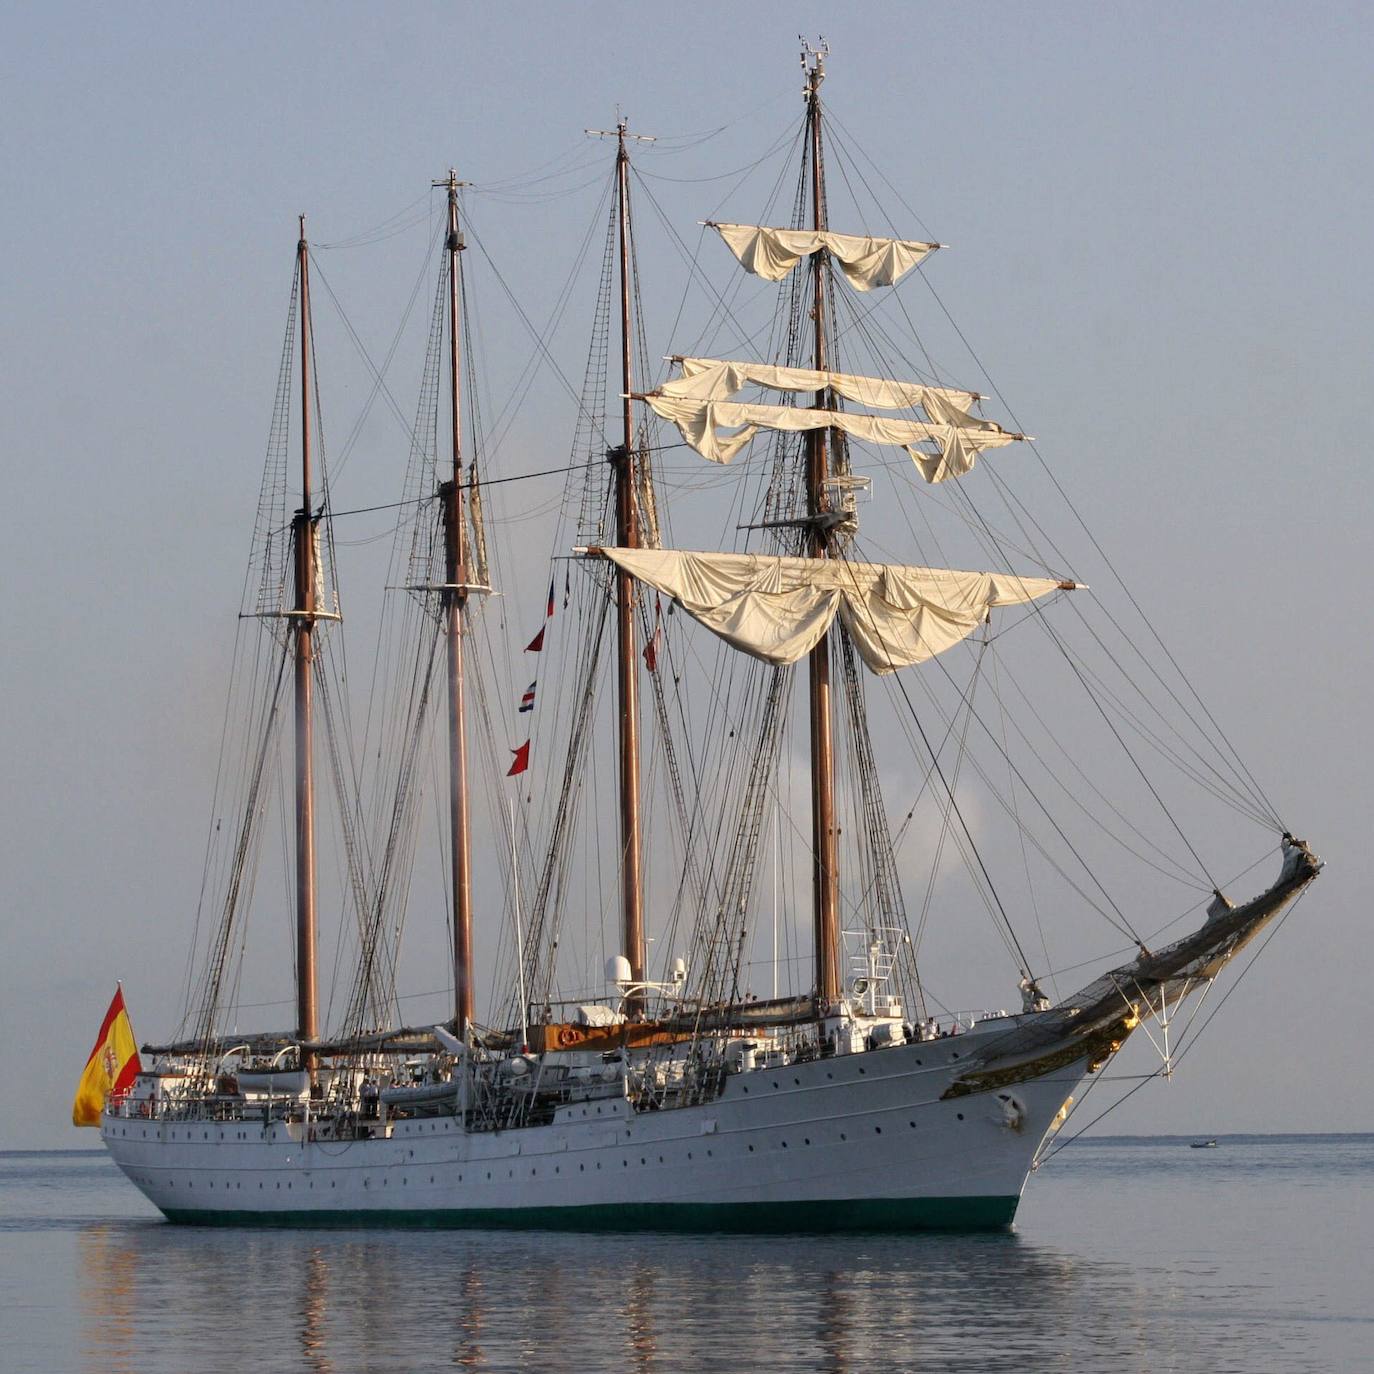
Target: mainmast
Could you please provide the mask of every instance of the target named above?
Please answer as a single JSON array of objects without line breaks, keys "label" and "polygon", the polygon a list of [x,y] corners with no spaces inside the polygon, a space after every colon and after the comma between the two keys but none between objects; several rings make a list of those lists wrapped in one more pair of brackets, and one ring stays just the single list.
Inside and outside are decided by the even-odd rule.
[{"label": "mainmast", "polygon": [[[619,741],[622,917],[622,942],[632,984],[642,985],[647,977],[643,909],[637,644],[634,622],[634,581],[628,572],[616,569],[618,713]],[[609,454],[615,472],[617,539],[619,546],[633,548],[640,545],[635,495],[635,464],[632,393],[628,177],[627,122],[622,118],[617,125],[617,177],[622,360],[622,443]],[[632,1015],[644,1008],[643,990],[637,987],[626,999],[626,1012]]]},{"label": "mainmast", "polygon": [[[823,1015],[839,998],[839,884],[835,804],[833,732],[829,638],[827,632],[809,654],[809,692],[812,777],[814,945],[818,1009]],[[806,483],[809,524],[809,552],[815,559],[828,557],[827,491],[829,430],[817,429],[808,434]],[[824,78],[824,52],[806,48],[803,53],[811,165],[813,228],[819,232],[827,227],[822,175],[820,86]],[[827,251],[822,249],[812,254],[814,339],[813,368],[819,372],[827,369],[824,309],[827,279]],[[832,409],[828,388],[816,392],[816,409]]]},{"label": "mainmast", "polygon": [[[301,364],[302,438],[302,504],[293,521],[295,566],[294,651],[296,831],[296,908],[297,1032],[303,1046],[318,1040],[316,949],[316,877],[313,776],[313,630],[317,618],[315,528],[311,507],[312,482],[311,369],[312,353],[308,246],[305,236],[305,216],[299,218],[298,263]],[[303,1064],[313,1070],[314,1054],[302,1049]]]},{"label": "mainmast", "polygon": [[461,436],[462,432],[460,350],[461,309],[459,255],[464,246],[458,223],[457,191],[461,184],[451,168],[446,179],[433,184],[446,188],[448,205],[449,354],[449,391],[451,422],[451,477],[437,489],[442,503],[445,552],[445,579],[441,594],[446,630],[449,719],[450,844],[455,1005],[455,1029],[462,1038],[473,1018],[473,986],[471,860],[467,775],[462,631],[469,586],[467,551],[463,516]]},{"label": "mainmast", "polygon": [[[625,996],[625,1009],[631,1015],[645,1009],[646,941],[644,932],[640,784],[640,758],[637,643],[634,622],[634,579],[627,571],[616,569],[619,792],[621,847],[622,949],[630,968],[631,991]],[[638,548],[641,541],[636,497],[637,477],[632,404],[632,342],[628,140],[651,142],[651,137],[628,134],[627,120],[619,119],[614,130],[587,129],[590,135],[617,138],[616,172],[620,303],[621,308],[622,430],[621,443],[607,452],[615,476],[616,540],[619,547]]]}]

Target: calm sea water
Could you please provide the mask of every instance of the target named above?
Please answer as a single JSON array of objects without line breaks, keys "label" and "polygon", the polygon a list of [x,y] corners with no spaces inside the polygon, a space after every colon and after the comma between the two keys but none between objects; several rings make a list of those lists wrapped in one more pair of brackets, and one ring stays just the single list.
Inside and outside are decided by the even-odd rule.
[{"label": "calm sea water", "polygon": [[716,1238],[453,1232],[294,1232],[181,1228],[165,1225],[101,1153],[0,1153],[0,1369],[18,1371],[381,1371],[445,1369],[595,1371],[1019,1371],[1337,1371],[1374,1368],[1374,1286],[1369,1269],[1374,1223],[1374,1135],[1223,1137],[1217,1150],[1191,1150],[1185,1138],[1119,1138],[1073,1143],[1031,1181],[1014,1234],[993,1236]]}]

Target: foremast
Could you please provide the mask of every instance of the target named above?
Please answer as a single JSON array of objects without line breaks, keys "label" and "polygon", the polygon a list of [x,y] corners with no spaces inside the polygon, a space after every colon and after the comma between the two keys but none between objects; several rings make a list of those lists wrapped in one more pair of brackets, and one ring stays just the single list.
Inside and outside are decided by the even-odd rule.
[{"label": "foremast", "polygon": [[316,518],[312,511],[312,428],[311,424],[312,356],[308,245],[305,235],[305,215],[299,216],[298,263],[301,367],[302,503],[293,520],[295,598],[291,620],[294,631],[294,703],[295,713],[297,1034],[300,1040],[303,1065],[314,1071],[314,1055],[307,1047],[318,1040],[316,879],[313,759],[313,702],[314,628],[318,615],[317,595]]},{"label": "foremast", "polygon": [[[839,1000],[839,877],[835,809],[833,710],[831,687],[830,632],[825,633],[809,654],[809,696],[812,808],[813,888],[813,939],[818,1014],[827,1014]],[[829,555],[826,484],[829,476],[829,430],[820,427],[809,432],[806,477],[808,551],[813,558],[824,559]],[[824,53],[807,48],[803,53],[811,171],[813,228],[818,234],[827,228],[821,153],[822,122],[819,89],[824,77]],[[827,370],[825,306],[828,271],[827,251],[823,248],[812,255],[813,301],[813,368],[819,373]],[[816,392],[816,409],[832,410],[831,393],[827,386]]]},{"label": "foremast", "polygon": [[457,192],[461,184],[452,168],[444,180],[433,183],[447,190],[447,225],[449,345],[449,394],[451,429],[451,476],[437,489],[442,508],[446,576],[440,592],[447,647],[450,843],[450,873],[453,941],[454,1018],[456,1033],[464,1038],[474,1014],[471,859],[463,650],[463,626],[470,588],[469,565],[463,505],[460,329],[461,310],[460,254],[464,246],[459,226]]},{"label": "foremast", "polygon": [[[979,394],[952,387],[835,372],[828,342],[836,263],[856,293],[892,286],[939,247],[938,243],[830,231],[825,192],[823,120],[820,98],[826,47],[803,47],[805,118],[803,181],[810,179],[810,227],[781,228],[707,220],[746,272],[777,283],[806,259],[811,291],[811,367],[742,360],[676,356],[681,374],[641,396],[655,413],[675,424],[685,443],[711,462],[729,464],[763,431],[803,435],[803,512],[755,527],[799,530],[798,557],[640,550],[622,555],[636,578],[675,596],[678,604],[737,648],[774,665],[808,660],[812,834],[814,1013],[823,1019],[842,1009],[838,836],[831,623],[837,613],[859,655],[873,672],[886,673],[941,653],[974,629],[973,610],[1034,598],[1072,583],[1014,577],[1007,587],[990,573],[851,563],[837,534],[853,529],[852,504],[843,494],[847,439],[905,448],[924,482],[936,483],[966,475],[984,451],[1026,438],[972,412]],[[749,402],[737,398],[750,387],[785,393],[808,393],[806,405]]]}]

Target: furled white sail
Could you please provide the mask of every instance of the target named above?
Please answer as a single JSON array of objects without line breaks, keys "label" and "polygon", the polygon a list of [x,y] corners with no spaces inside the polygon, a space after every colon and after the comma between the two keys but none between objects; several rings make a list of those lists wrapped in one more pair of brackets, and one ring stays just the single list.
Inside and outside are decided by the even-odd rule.
[{"label": "furled white sail", "polygon": [[774,282],[782,280],[802,259],[823,247],[829,250],[856,291],[868,291],[874,287],[892,285],[940,245],[936,243],[840,234],[822,230],[797,230],[727,223],[709,222],[747,271]]},{"label": "furled white sail", "polygon": [[764,661],[778,665],[798,662],[819,642],[838,613],[863,660],[873,672],[883,674],[933,658],[971,634],[994,607],[1020,604],[1075,585],[1052,579],[799,557],[608,547],[599,551],[633,576],[676,600],[692,617],[738,649]]},{"label": "furled white sail", "polygon": [[828,389],[851,401],[881,409],[924,407],[929,396],[965,410],[980,398],[977,393],[958,389],[798,367],[786,367],[754,362],[691,357],[678,357],[682,375],[657,387],[657,394],[706,400],[727,400],[751,384],[778,391],[804,393]]},{"label": "furled white sail", "polygon": [[[931,394],[922,402],[927,413],[940,419],[930,422],[831,410],[706,400],[671,395],[663,388],[643,398],[659,416],[674,422],[685,441],[708,461],[730,463],[760,429],[793,432],[835,427],[861,440],[906,447],[928,483],[964,474],[972,468],[980,451],[1017,441],[1024,436],[1004,430],[993,422],[973,417],[942,398]],[[914,446],[932,439],[939,445],[940,453],[930,454]],[[730,435],[722,430],[738,430]]]}]

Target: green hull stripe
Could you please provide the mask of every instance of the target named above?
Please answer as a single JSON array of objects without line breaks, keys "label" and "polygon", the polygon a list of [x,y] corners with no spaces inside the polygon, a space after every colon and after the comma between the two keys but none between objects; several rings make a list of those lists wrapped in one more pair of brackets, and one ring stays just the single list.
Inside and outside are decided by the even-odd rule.
[{"label": "green hull stripe", "polygon": [[1011,1226],[1020,1198],[1014,1196],[918,1198],[731,1204],[608,1204],[583,1206],[475,1209],[307,1211],[259,1212],[164,1208],[168,1220],[180,1224],[307,1228],[446,1228],[775,1233],[866,1232],[905,1232],[931,1230],[1003,1230]]}]

